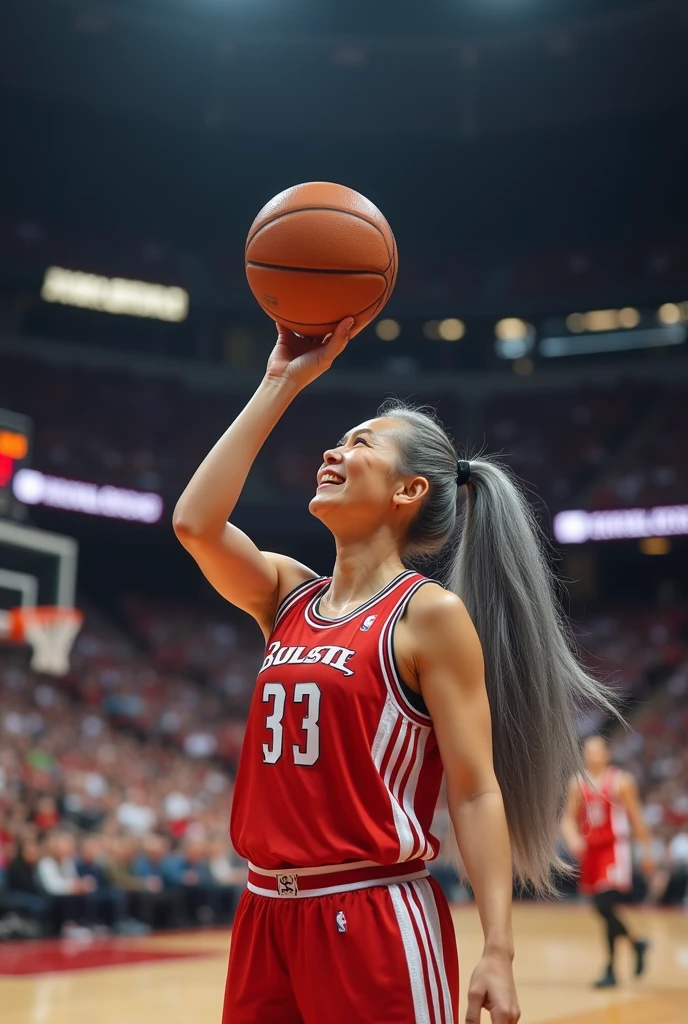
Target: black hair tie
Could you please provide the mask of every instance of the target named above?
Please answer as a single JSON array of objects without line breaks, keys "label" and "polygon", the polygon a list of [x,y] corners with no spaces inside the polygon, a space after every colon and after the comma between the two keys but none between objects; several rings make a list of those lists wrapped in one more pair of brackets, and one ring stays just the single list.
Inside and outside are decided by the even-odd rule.
[{"label": "black hair tie", "polygon": [[471,475],[470,462],[465,460],[458,460],[458,469],[456,481],[459,487],[468,483]]}]

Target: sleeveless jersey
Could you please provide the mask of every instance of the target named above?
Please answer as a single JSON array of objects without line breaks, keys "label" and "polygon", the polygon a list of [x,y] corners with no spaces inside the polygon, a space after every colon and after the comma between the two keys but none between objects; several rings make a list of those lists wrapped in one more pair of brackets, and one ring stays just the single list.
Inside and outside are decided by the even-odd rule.
[{"label": "sleeveless jersey", "polygon": [[326,619],[318,613],[319,600],[332,581],[328,578],[313,579],[296,588],[280,605],[253,696],[234,789],[230,828],[233,845],[239,854],[257,867],[275,870],[288,867],[311,868],[365,860],[385,865],[438,855],[439,842],[429,833],[444,771],[430,717],[416,708],[404,691],[393,653],[394,628],[412,595],[429,580],[407,570],[355,611],[337,619]]},{"label": "sleeveless jersey", "polygon": [[581,801],[579,812],[579,829],[589,848],[613,844],[630,836],[630,826],[626,810],[617,797],[619,770],[610,766],[605,772],[597,788],[593,788],[584,778],[580,783]]}]

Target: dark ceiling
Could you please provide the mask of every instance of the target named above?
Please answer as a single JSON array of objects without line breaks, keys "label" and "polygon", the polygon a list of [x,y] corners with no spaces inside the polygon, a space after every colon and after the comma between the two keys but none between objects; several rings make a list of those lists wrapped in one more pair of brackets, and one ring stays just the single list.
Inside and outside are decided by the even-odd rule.
[{"label": "dark ceiling", "polygon": [[492,246],[516,241],[527,233],[534,240],[684,231],[688,224],[688,149],[687,0],[449,0],[408,3],[398,0],[159,0],[94,3],[77,0],[24,0],[0,9],[0,98],[6,110],[0,215],[42,217],[71,227],[156,233],[201,245],[224,238],[236,248],[256,210],[275,192],[300,180],[323,178],[343,181],[372,196],[411,240],[431,223],[443,245]]}]

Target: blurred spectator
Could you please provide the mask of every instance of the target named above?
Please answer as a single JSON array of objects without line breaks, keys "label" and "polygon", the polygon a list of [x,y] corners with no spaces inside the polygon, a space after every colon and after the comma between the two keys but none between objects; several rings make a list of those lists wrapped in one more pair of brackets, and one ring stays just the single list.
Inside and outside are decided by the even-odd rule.
[{"label": "blurred spectator", "polygon": [[87,896],[93,893],[97,885],[93,878],[79,878],[76,866],[76,844],[73,836],[66,832],[56,831],[47,836],[45,854],[40,857],[37,866],[37,875],[41,889],[52,897],[54,931],[62,929],[67,933],[74,929],[74,925],[85,927],[91,919],[92,905],[87,903]]},{"label": "blurred spectator", "polygon": [[40,858],[40,847],[36,839],[29,838],[17,841],[15,854],[7,866],[4,881],[4,890],[0,889],[0,906],[25,913],[47,925],[50,902],[39,884],[37,874],[37,865]]},{"label": "blurred spectator", "polygon": [[128,799],[119,806],[116,816],[120,824],[132,834],[139,837],[147,834],[155,827],[157,818],[156,812],[146,803],[145,796],[142,790],[132,786],[128,792]]},{"label": "blurred spectator", "polygon": [[129,918],[142,923],[149,928],[158,927],[173,927],[181,922],[180,903],[177,894],[164,891],[164,882],[158,874],[139,875],[134,872],[133,865],[136,858],[137,842],[132,836],[115,836],[109,840],[109,857],[104,869],[110,885],[122,891],[127,896],[127,912]]},{"label": "blurred spectator", "polygon": [[99,836],[85,836],[81,841],[80,854],[76,862],[76,870],[79,877],[86,880],[93,880],[93,891],[87,894],[88,914],[91,921],[100,922],[116,930],[126,916],[126,898],[124,892],[118,888],[110,886],[109,878],[104,867],[104,840]]},{"label": "blurred spectator", "polygon": [[183,891],[187,916],[205,924],[222,919],[227,919],[232,915],[236,899],[236,890],[234,885],[219,884],[214,876],[208,856],[208,843],[203,837],[185,839],[180,850],[167,855],[162,864],[163,874],[168,885]]}]

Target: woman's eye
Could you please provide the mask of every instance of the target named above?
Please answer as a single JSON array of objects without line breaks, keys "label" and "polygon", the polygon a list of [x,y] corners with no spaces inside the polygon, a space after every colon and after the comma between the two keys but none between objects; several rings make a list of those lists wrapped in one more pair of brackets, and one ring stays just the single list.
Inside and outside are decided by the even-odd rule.
[{"label": "woman's eye", "polygon": [[369,446],[363,437],[358,437],[354,442],[354,444],[363,443],[364,445]]}]

